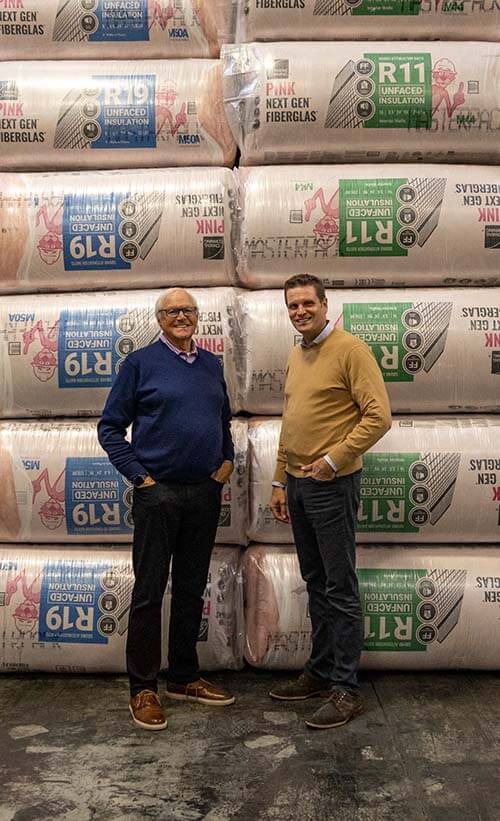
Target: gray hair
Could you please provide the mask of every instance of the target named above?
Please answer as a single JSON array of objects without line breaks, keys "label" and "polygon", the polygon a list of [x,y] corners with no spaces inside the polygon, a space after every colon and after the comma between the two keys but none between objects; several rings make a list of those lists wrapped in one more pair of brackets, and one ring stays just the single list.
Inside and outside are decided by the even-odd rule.
[{"label": "gray hair", "polygon": [[155,315],[157,320],[158,320],[160,312],[162,309],[162,304],[164,300],[177,291],[181,291],[189,295],[198,310],[198,305],[196,300],[190,292],[183,288],[177,286],[166,290],[160,295],[156,301],[155,306]]}]

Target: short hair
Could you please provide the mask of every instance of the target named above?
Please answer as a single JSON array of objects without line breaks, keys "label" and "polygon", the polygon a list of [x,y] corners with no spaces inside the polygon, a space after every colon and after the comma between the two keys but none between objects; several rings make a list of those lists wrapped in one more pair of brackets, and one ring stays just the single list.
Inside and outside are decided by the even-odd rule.
[{"label": "short hair", "polygon": [[300,274],[298,275],[294,275],[286,280],[284,284],[284,291],[285,301],[287,304],[287,294],[290,289],[303,286],[313,286],[315,290],[317,297],[322,301],[326,299],[326,294],[323,281],[314,275],[306,274]]},{"label": "short hair", "polygon": [[162,309],[162,305],[164,300],[169,296],[176,291],[183,291],[188,294],[193,301],[196,308],[198,309],[198,305],[195,299],[191,293],[184,288],[179,286],[175,286],[166,290],[160,295],[156,301],[155,306],[155,315],[157,320]]}]

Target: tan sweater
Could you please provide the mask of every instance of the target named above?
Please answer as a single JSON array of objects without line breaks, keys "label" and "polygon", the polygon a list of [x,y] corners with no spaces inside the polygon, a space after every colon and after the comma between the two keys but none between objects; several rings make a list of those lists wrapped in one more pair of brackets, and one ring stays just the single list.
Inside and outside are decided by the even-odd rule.
[{"label": "tan sweater", "polygon": [[387,432],[391,424],[390,404],[380,369],[368,345],[351,334],[335,328],[322,342],[307,348],[299,345],[292,350],[287,363],[284,410],[276,470],[274,480],[286,483],[286,472],[297,477],[304,476],[300,468],[327,454],[337,466],[339,475],[347,475],[362,468],[361,456]]}]

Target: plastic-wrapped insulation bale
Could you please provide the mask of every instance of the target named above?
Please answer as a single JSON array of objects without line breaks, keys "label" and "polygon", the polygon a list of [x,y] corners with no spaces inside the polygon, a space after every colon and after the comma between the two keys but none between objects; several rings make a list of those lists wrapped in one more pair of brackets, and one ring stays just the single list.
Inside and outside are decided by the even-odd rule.
[{"label": "plastic-wrapped insulation bale", "polygon": [[[500,416],[479,416],[396,417],[391,430],[363,457],[364,465],[361,481],[361,501],[358,514],[357,541],[361,543],[419,543],[498,542],[500,535]],[[281,423],[280,419],[254,420],[249,425],[250,453],[250,524],[248,534],[250,540],[271,543],[289,543],[293,542],[291,526],[276,522],[269,508]]]},{"label": "plastic-wrapped insulation bale", "polygon": [[274,163],[398,162],[482,162],[494,164],[500,162],[500,43],[437,43],[367,42],[331,43],[281,42],[265,44],[229,45],[222,48],[224,67],[224,96],[228,118],[241,151],[243,165],[264,165]]},{"label": "plastic-wrapped insulation bale", "polygon": [[[239,548],[215,547],[212,555],[207,583],[204,595],[204,603],[197,648],[201,670],[231,669],[238,670],[243,667],[244,624],[243,609],[243,587],[241,567],[241,554]],[[167,635],[169,625],[171,594],[171,583],[169,579],[165,601],[165,617],[163,623],[164,634]]]},{"label": "plastic-wrapped insulation bale", "polygon": [[[329,317],[336,327],[353,333],[370,346],[379,364],[390,395],[392,410],[399,413],[500,412],[500,288],[466,289],[435,289],[328,291]],[[303,339],[289,321],[282,290],[252,292],[239,291],[238,308],[243,323],[246,357],[243,409],[256,414],[281,414],[287,359],[294,345]]]},{"label": "plastic-wrapped insulation bale", "polygon": [[131,56],[137,59],[160,58],[218,57],[221,43],[231,41],[233,16],[231,0],[176,0],[175,4],[168,0],[67,0],[3,0],[2,6],[4,10],[0,17],[0,51],[3,58],[9,60],[24,59],[28,53],[32,59],[122,59]]},{"label": "plastic-wrapped insulation bale", "polygon": [[235,155],[235,146],[223,108],[221,67],[218,60],[88,61],[0,62],[0,170],[37,170],[133,168],[140,167],[232,165]]},{"label": "plastic-wrapped insulation bale", "polygon": [[[132,589],[134,581],[130,550],[102,548],[96,544],[91,550],[71,549],[62,551],[60,547],[4,545],[0,550],[0,672],[38,671],[62,673],[125,673],[125,648]],[[209,579],[204,595],[204,609],[197,648],[201,669],[240,669],[242,665],[242,590],[239,549],[215,547],[212,557]],[[162,667],[166,667],[168,632],[164,625]],[[164,602],[163,624],[168,621],[170,597],[166,596]]]},{"label": "plastic-wrapped insulation bale", "polygon": [[[155,341],[161,333],[154,311],[156,299],[165,291],[144,291],[40,295],[24,295],[15,297],[0,297],[0,417],[87,416],[100,414],[117,371],[128,354]],[[195,340],[198,345],[220,357],[223,364],[233,413],[239,409],[239,364],[241,341],[237,325],[235,292],[232,288],[190,289],[199,306],[199,321]]]},{"label": "plastic-wrapped insulation bale", "polygon": [[413,3],[403,3],[392,0],[362,0],[355,2],[348,0],[292,0],[286,3],[260,0],[238,0],[238,42],[266,40],[318,40],[403,39],[477,40],[500,41],[500,10],[494,2],[475,3],[453,2],[434,3],[429,0],[424,0]]},{"label": "plastic-wrapped insulation bale", "polygon": [[[392,547],[364,547],[357,550],[358,575],[364,622],[364,651],[362,655],[362,669],[498,669],[500,664],[500,637],[498,631],[498,590],[500,582],[500,555],[496,546],[454,544],[448,547],[429,545],[419,548],[396,545]],[[252,665],[272,669],[302,669],[309,656],[311,645],[311,629],[306,588],[301,576],[294,546],[277,547],[256,545],[249,548],[244,555],[244,574],[246,609],[245,659]]]},{"label": "plastic-wrapped insulation bale", "polygon": [[239,172],[242,215],[237,265],[240,282],[249,288],[277,288],[292,273],[309,273],[318,276],[330,287],[377,287],[437,285],[500,285],[500,169],[495,167],[428,165],[357,165],[342,166],[290,166],[246,168]]},{"label": "plastic-wrapped insulation bale", "polygon": [[[133,487],[111,464],[98,443],[95,420],[0,422],[0,542],[82,543],[87,542],[123,543],[132,541],[133,526],[132,511]],[[223,544],[245,544],[247,523],[247,420],[234,419],[232,423],[236,468],[229,482],[222,490],[222,506],[216,541]]]},{"label": "plastic-wrapped insulation bale", "polygon": [[26,174],[7,173],[0,176],[0,292],[21,292],[153,287],[161,287],[169,284],[216,286],[231,284],[234,272],[232,247],[233,219],[236,206],[234,178],[229,169],[217,168],[182,169]]}]

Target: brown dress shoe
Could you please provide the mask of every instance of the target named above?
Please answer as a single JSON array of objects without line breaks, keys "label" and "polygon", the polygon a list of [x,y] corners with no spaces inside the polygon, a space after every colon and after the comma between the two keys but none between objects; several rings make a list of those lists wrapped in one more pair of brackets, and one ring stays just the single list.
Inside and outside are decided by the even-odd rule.
[{"label": "brown dress shoe", "polygon": [[164,730],[167,726],[167,720],[165,716],[157,693],[147,689],[141,691],[130,699],[129,708],[135,723],[142,728],[148,730]]},{"label": "brown dress shoe", "polygon": [[168,698],[179,700],[193,701],[204,704],[216,706],[226,706],[234,703],[235,698],[226,691],[202,678],[200,678],[194,682],[186,684],[179,684],[172,682],[167,682],[167,689],[166,694]]}]

